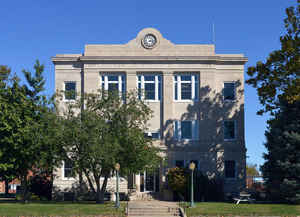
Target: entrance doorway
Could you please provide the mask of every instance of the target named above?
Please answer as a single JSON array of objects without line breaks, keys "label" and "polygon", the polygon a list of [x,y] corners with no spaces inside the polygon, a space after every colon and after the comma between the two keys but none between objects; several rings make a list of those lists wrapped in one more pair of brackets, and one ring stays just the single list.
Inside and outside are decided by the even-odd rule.
[{"label": "entrance doorway", "polygon": [[158,192],[159,190],[159,170],[151,171],[147,171],[147,170],[145,171],[140,173],[140,191],[143,192]]}]

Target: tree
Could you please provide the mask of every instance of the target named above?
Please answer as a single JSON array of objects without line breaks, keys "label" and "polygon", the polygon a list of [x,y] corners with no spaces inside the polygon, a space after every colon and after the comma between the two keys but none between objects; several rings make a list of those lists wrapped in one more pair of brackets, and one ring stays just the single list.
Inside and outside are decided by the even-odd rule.
[{"label": "tree", "polygon": [[[90,190],[96,194],[96,199],[97,203],[103,203],[108,179],[113,173],[115,164],[121,164],[121,174],[126,175],[137,172],[143,171],[146,167],[149,169],[156,166],[160,163],[159,150],[152,145],[152,141],[144,136],[147,122],[151,116],[151,111],[146,104],[138,99],[135,93],[127,93],[126,96],[120,97],[119,94],[103,92],[99,94],[88,94],[84,97],[84,101],[80,99],[75,103],[70,103],[64,116],[65,120],[63,125],[62,136],[60,140],[62,145],[65,149],[65,157],[73,162],[74,171],[78,174],[84,174],[88,182]],[[104,179],[100,183],[100,178]],[[82,104],[84,102],[84,110]]]},{"label": "tree", "polygon": [[300,36],[299,37],[300,29],[300,0],[297,0],[297,7],[291,7],[286,9],[287,16],[284,20],[285,26],[287,33],[283,36],[280,37],[281,49],[272,52],[264,63],[260,61],[255,66],[249,67],[247,73],[251,77],[245,82],[256,88],[260,102],[264,107],[264,108],[258,111],[258,114],[262,114],[266,112],[271,112],[272,115],[280,106],[280,99],[285,100],[288,102],[292,103],[297,100],[300,100]]},{"label": "tree", "polygon": [[247,177],[254,177],[259,175],[259,171],[257,169],[257,165],[255,164],[247,164],[246,167],[246,171]]},{"label": "tree", "polygon": [[276,113],[274,118],[268,121],[269,128],[265,134],[267,139],[265,146],[269,152],[263,155],[266,161],[262,168],[263,175],[266,181],[266,187],[268,192],[272,199],[281,200],[291,203],[300,203],[300,111],[300,101],[296,101],[292,104],[286,101],[281,101],[280,111]]},{"label": "tree", "polygon": [[4,66],[0,67],[1,71],[0,113],[0,153],[1,157],[0,164],[0,175],[5,178],[7,176],[20,178],[21,182],[23,197],[24,202],[28,199],[28,174],[29,170],[33,171],[37,169],[42,170],[43,166],[46,166],[45,161],[47,155],[51,160],[52,164],[47,166],[51,168],[56,158],[53,154],[53,147],[58,147],[54,138],[49,139],[50,135],[55,135],[55,133],[49,134],[49,131],[53,132],[53,128],[57,126],[51,124],[56,122],[50,122],[50,117],[55,118],[51,107],[49,107],[49,101],[42,94],[44,87],[45,81],[42,75],[44,68],[37,60],[34,66],[35,70],[34,76],[28,71],[22,70],[27,80],[27,84],[21,85],[17,76],[13,76],[9,79],[10,69]]}]

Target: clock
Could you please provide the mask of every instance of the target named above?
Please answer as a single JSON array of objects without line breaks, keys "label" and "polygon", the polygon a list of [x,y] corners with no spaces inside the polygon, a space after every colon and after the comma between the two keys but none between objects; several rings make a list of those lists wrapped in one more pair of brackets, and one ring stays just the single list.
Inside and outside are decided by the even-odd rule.
[{"label": "clock", "polygon": [[154,47],[156,45],[157,41],[156,37],[152,34],[146,34],[142,40],[142,44],[145,48],[150,49]]}]

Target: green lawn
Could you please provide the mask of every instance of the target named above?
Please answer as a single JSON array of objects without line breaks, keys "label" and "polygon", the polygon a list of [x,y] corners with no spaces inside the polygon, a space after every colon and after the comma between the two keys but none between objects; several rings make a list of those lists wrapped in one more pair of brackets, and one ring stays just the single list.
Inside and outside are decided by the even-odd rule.
[{"label": "green lawn", "polygon": [[211,216],[230,216],[234,215],[243,216],[300,216],[300,205],[273,204],[241,204],[225,203],[205,202],[200,203],[196,203],[196,208],[187,208],[186,210],[187,216],[204,216],[202,215]]},{"label": "green lawn", "polygon": [[121,204],[120,210],[115,208],[113,203],[98,204],[92,203],[71,203],[61,202],[55,203],[53,202],[49,203],[37,202],[27,204],[17,203],[0,203],[0,216],[118,216],[123,217],[125,212],[125,204]]}]

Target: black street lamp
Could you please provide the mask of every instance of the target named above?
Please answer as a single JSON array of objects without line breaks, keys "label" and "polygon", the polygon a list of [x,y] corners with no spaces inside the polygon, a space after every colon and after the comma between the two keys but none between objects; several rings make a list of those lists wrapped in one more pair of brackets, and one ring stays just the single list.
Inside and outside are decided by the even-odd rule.
[{"label": "black street lamp", "polygon": [[195,207],[194,200],[194,194],[193,187],[194,189],[193,184],[193,174],[195,167],[195,163],[191,162],[189,165],[189,169],[191,170],[191,196],[190,207]]},{"label": "black street lamp", "polygon": [[116,196],[115,207],[118,208],[120,207],[119,191],[119,176],[120,164],[118,163],[115,164],[116,176],[116,194],[115,192]]}]

